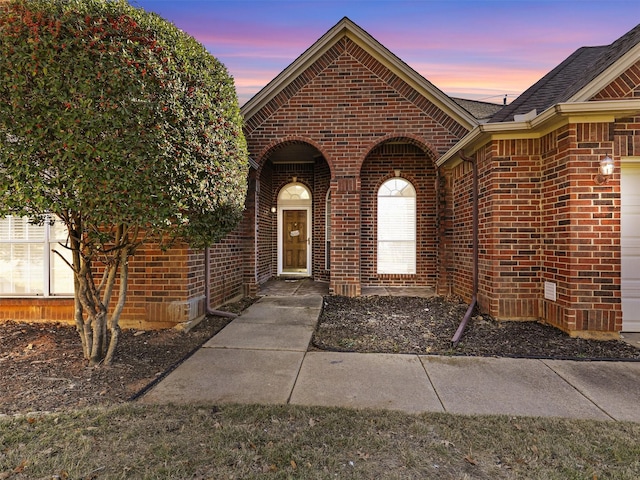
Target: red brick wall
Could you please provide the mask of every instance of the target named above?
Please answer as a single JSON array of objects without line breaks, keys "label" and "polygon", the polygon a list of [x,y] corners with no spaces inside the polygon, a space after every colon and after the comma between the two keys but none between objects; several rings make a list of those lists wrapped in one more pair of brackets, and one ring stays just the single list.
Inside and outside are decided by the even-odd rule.
[{"label": "red brick wall", "polygon": [[[238,267],[243,263],[244,252],[242,236],[239,229],[210,247],[210,307],[215,308],[244,294],[243,285],[243,269]],[[204,292],[204,283],[198,283],[190,292],[192,298]],[[194,277],[204,279],[200,266],[204,264],[204,257],[201,262],[194,265],[195,272]],[[200,253],[197,260],[200,261]]]},{"label": "red brick wall", "polygon": [[[204,252],[191,250],[186,244],[164,251],[154,245],[145,245],[137,250],[136,254],[129,262],[129,279],[126,304],[121,317],[120,325],[124,328],[156,329],[170,327],[180,323],[197,319],[205,314],[205,281]],[[242,294],[242,269],[238,267],[244,259],[240,233],[234,232],[211,247],[211,307],[218,306],[234,297]],[[53,321],[74,324],[73,298],[41,298],[0,298],[0,320],[15,320],[39,322]],[[117,301],[117,289],[110,308],[113,309]]]},{"label": "red brick wall", "polygon": [[640,98],[640,61],[638,61],[591,99],[591,100],[595,101],[630,98]]},{"label": "red brick wall", "polygon": [[[178,246],[165,252],[154,246],[148,245],[138,249],[137,253],[129,262],[129,279],[126,304],[121,317],[121,325],[126,328],[130,327],[143,328],[164,328],[196,317],[202,307],[198,302],[189,301],[190,296],[189,291],[199,280],[191,271],[192,267],[189,258],[190,254],[187,246]],[[27,321],[58,321],[73,324],[73,299],[54,298],[0,298],[0,320],[15,319]],[[118,298],[113,298],[111,309],[115,304]],[[117,297],[118,282],[113,296]]]},{"label": "red brick wall", "polygon": [[276,198],[274,198],[273,168],[271,162],[266,162],[261,169],[258,196],[257,229],[257,236],[258,240],[257,249],[257,283],[263,283],[276,274],[277,270],[277,241],[276,237],[277,233],[277,219],[276,214],[271,212],[271,207],[276,205]]},{"label": "red brick wall", "polygon": [[316,159],[314,166],[313,203],[313,250],[312,254],[313,272],[314,279],[327,282],[330,280],[330,272],[326,268],[326,200],[331,178],[331,172],[328,165],[324,159]]},{"label": "red brick wall", "polygon": [[[597,171],[599,159],[613,152],[613,131],[610,124],[603,123],[569,125],[563,135],[558,136],[558,145],[564,145],[556,170],[560,183],[556,189],[557,219],[545,212],[545,228],[549,230],[553,227],[555,244],[563,247],[556,250],[561,256],[555,276],[558,280],[559,304],[566,308],[563,320],[553,319],[560,328],[570,331],[578,330],[599,331],[619,331],[621,327],[619,279],[620,269],[619,242],[620,216],[619,179],[604,185],[596,185],[593,178]],[[546,176],[552,175],[546,170]]]},{"label": "red brick wall", "polygon": [[[534,140],[492,141],[476,154],[480,167],[481,190],[480,237],[480,303],[482,308],[498,318],[538,318],[579,336],[595,332],[618,332],[622,326],[620,282],[620,157],[640,155],[640,117],[616,119],[615,123],[583,123],[567,125]],[[471,247],[466,236],[471,214],[467,207],[470,184],[470,168],[460,165],[443,176],[450,191],[444,195],[453,205],[453,211],[444,207],[445,217],[441,230],[452,233],[443,240],[454,247],[455,267],[440,267],[441,277],[450,272],[454,291],[468,297],[471,292],[469,255]],[[640,62],[638,62],[591,99],[597,101],[640,97]],[[605,185],[598,185],[594,182],[599,160],[609,154],[616,163],[615,173]],[[557,301],[544,299],[544,281],[556,284]]]},{"label": "red brick wall", "polygon": [[[372,152],[363,163],[361,174],[362,183],[361,206],[361,281],[363,285],[430,285],[435,287],[437,278],[437,250],[436,209],[437,195],[435,185],[436,174],[433,162],[428,155],[416,146],[409,144],[394,144],[382,144]],[[377,270],[377,194],[380,187],[385,181],[395,176],[394,170],[400,170],[400,176],[413,184],[416,191],[417,222],[416,275],[378,275]]]},{"label": "red brick wall", "polygon": [[[274,145],[294,140],[307,142],[323,153],[331,170],[332,208],[334,212],[332,223],[332,246],[331,291],[338,294],[359,295],[361,283],[360,276],[361,269],[360,220],[362,187],[360,177],[362,164],[370,152],[380,144],[399,138],[405,142],[419,145],[432,156],[445,152],[455,144],[467,131],[351,40],[345,37],[338,42],[263,108],[246,121],[245,132],[251,154],[263,165],[268,159],[268,155]],[[321,275],[321,253],[314,251],[314,275]],[[315,229],[324,223],[318,209],[314,217]],[[314,238],[316,246],[323,243]]]},{"label": "red brick wall", "polygon": [[248,185],[244,216],[238,229],[241,235],[243,252],[242,261],[238,266],[243,272],[243,290],[245,295],[253,296],[257,294],[259,282],[258,281],[258,276],[260,272],[258,260],[256,253],[258,244],[260,240],[257,234],[259,226],[265,215],[264,211],[257,210],[257,206],[265,207],[259,199],[262,194],[262,190],[259,179],[259,172],[251,169],[248,176]]},{"label": "red brick wall", "polygon": [[[495,272],[492,281],[494,287],[489,296],[493,310],[497,309],[501,318],[522,319],[537,318],[540,289],[540,202],[541,198],[539,173],[540,165],[539,144],[538,140],[505,140],[494,143],[490,165],[485,162],[486,176],[490,183],[487,187],[489,200],[484,206],[485,213],[484,218],[491,215],[491,223],[481,230],[486,236],[488,264],[486,270]],[[488,182],[482,181],[483,186]]]},{"label": "red brick wall", "polygon": [[[634,123],[624,122],[615,126],[602,123],[568,125],[537,139],[493,141],[478,152],[475,157],[479,163],[480,191],[480,281],[479,304],[482,309],[499,319],[542,319],[568,332],[615,332],[621,329],[619,278],[620,273],[619,238],[619,179],[615,176],[607,185],[596,185],[593,179],[600,159],[614,151],[614,130],[619,136],[623,127]],[[455,259],[453,271],[454,292],[468,298],[471,292],[470,186],[471,172],[469,165],[461,164],[451,171],[453,203],[451,241]],[[556,283],[557,298],[555,302],[544,299],[544,281]]]},{"label": "red brick wall", "polygon": [[[478,163],[479,189],[479,209],[478,256],[479,282],[478,301],[480,308],[498,318],[529,319],[537,317],[540,288],[539,278],[540,244],[539,220],[540,200],[539,171],[539,156],[536,142],[531,140],[505,140],[488,144],[473,156]],[[472,295],[473,280],[472,165],[464,161],[447,174],[451,192],[451,206],[445,214],[452,219],[448,224],[446,241],[450,244],[450,292],[469,301]]]},{"label": "red brick wall", "polygon": [[448,207],[446,214],[448,220],[448,227],[445,232],[447,238],[446,259],[444,266],[448,271],[448,294],[463,296],[468,302],[471,298],[473,285],[472,230],[472,168],[470,164],[465,162],[458,165],[453,171],[448,174],[450,193],[447,199]]},{"label": "red brick wall", "polygon": [[[437,192],[438,196],[436,210],[436,222],[438,243],[437,272],[438,277],[436,288],[437,293],[443,295],[453,295],[455,284],[456,286],[456,273],[454,269],[458,262],[454,262],[455,254],[453,247],[454,213],[454,183],[455,171],[445,168],[441,168],[436,171]],[[467,291],[471,292],[471,285],[469,282]]]}]

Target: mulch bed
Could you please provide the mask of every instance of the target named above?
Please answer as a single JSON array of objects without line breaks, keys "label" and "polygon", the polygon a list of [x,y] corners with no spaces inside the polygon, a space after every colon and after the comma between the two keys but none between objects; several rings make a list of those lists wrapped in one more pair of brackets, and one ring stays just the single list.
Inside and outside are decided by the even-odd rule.
[{"label": "mulch bed", "polygon": [[426,298],[402,297],[325,297],[323,312],[312,342],[315,348],[338,351],[480,356],[495,356],[589,360],[640,360],[640,350],[620,340],[602,341],[573,338],[556,328],[536,322],[524,322],[496,321],[485,315],[475,314],[469,322],[457,347],[453,348],[451,341],[469,306],[461,302],[441,297]]}]

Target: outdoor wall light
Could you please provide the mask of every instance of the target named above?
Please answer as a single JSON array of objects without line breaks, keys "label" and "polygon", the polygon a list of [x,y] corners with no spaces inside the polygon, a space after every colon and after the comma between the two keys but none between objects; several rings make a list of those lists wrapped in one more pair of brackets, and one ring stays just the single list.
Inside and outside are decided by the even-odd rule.
[{"label": "outdoor wall light", "polygon": [[615,165],[613,159],[607,155],[599,162],[599,173],[594,177],[594,181],[597,185],[601,185],[606,184],[610,176],[613,174]]},{"label": "outdoor wall light", "polygon": [[272,206],[271,209],[271,213],[276,213],[277,209],[275,206]]}]

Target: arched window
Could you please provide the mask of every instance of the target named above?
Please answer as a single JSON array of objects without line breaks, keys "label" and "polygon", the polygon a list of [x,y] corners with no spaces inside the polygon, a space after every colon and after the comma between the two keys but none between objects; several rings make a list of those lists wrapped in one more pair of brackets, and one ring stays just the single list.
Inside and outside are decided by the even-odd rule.
[{"label": "arched window", "polygon": [[309,200],[311,199],[309,191],[304,185],[297,183],[292,183],[285,186],[280,192],[278,196],[278,202],[285,201],[283,202],[292,201]]},{"label": "arched window", "polygon": [[378,191],[377,232],[377,274],[416,274],[416,193],[414,187],[407,180],[396,177],[385,182]]}]

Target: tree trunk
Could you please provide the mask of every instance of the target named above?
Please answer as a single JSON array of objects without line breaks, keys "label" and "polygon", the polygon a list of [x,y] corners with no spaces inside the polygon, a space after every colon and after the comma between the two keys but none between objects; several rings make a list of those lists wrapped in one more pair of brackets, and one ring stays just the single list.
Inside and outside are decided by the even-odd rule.
[{"label": "tree trunk", "polygon": [[115,352],[116,347],[118,343],[121,330],[119,326],[119,319],[125,305],[128,285],[128,260],[130,253],[128,248],[126,248],[121,251],[120,262],[120,283],[118,301],[108,323],[108,327],[111,333],[111,336],[108,349],[104,361],[105,365],[111,365]]},{"label": "tree trunk", "polygon": [[[128,258],[134,252],[134,247],[130,245],[125,226],[120,225],[114,235],[115,245],[106,250],[102,245],[99,249],[83,235],[79,219],[66,223],[70,233],[70,242],[73,253],[73,261],[75,296],[74,302],[75,310],[74,315],[77,330],[81,339],[84,356],[92,366],[102,364],[108,365],[112,363],[120,334],[119,321],[126,299],[128,276]],[[118,295],[118,302],[112,315],[109,315],[109,306],[119,272],[121,273]],[[105,264],[100,283],[96,284],[94,273],[93,261],[96,256]]]}]

